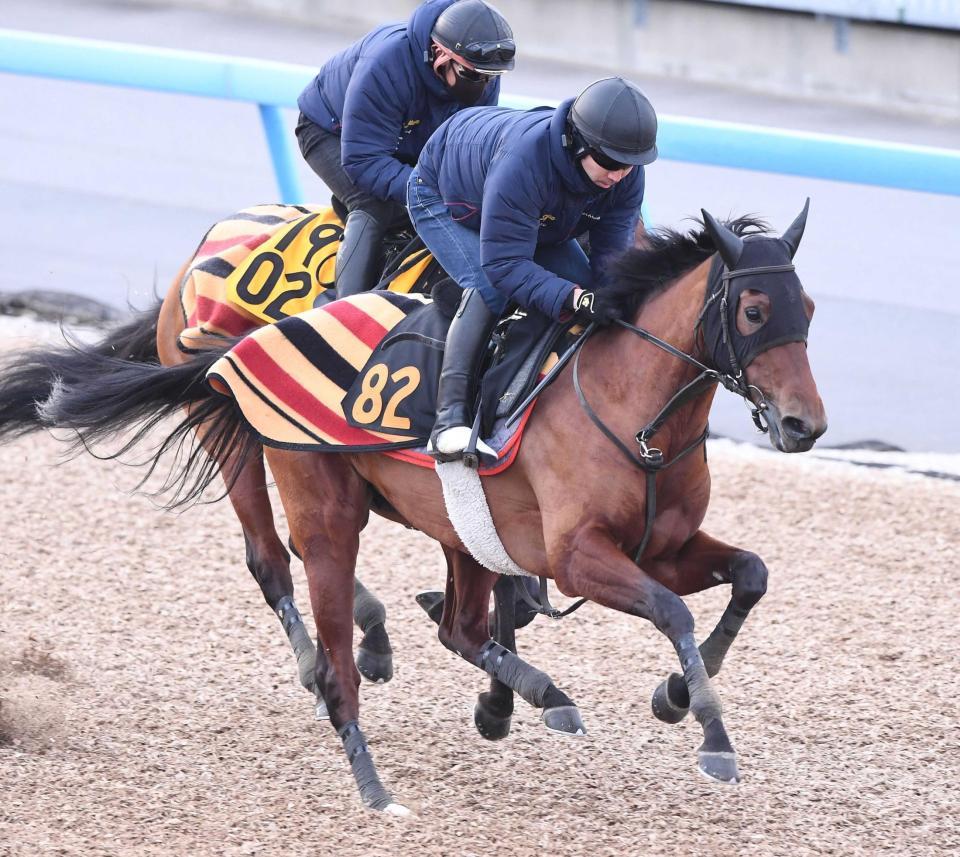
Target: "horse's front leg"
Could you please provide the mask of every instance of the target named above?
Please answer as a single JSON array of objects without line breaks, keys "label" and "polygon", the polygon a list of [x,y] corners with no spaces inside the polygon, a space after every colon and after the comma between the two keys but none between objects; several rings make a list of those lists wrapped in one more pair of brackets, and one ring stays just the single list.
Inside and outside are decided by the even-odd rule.
[{"label": "horse's front leg", "polygon": [[[723,583],[731,583],[731,598],[718,623],[710,635],[699,647],[707,673],[711,678],[718,674],[727,653],[751,610],[765,594],[768,574],[766,566],[757,555],[725,544],[699,530],[684,546],[672,568],[665,569],[666,583],[672,591],[680,595],[695,593]],[[655,691],[651,702],[654,715],[664,722],[675,723],[683,719],[689,709],[689,693],[684,677],[674,672]]]},{"label": "horse's front leg", "polygon": [[720,700],[712,684],[694,636],[694,619],[680,597],[633,563],[606,532],[593,528],[583,528],[572,537],[564,539],[555,557],[556,583],[562,593],[571,597],[582,596],[602,605],[648,619],[671,641],[679,657],[684,678],[690,694],[690,708],[703,730],[704,740],[698,751],[699,770],[710,778],[723,783],[739,783],[735,752],[724,727]]},{"label": "horse's front leg", "polygon": [[[491,638],[488,612],[490,595],[499,576],[483,567],[467,554],[459,551],[448,551],[448,583],[438,635],[444,646],[486,672],[496,681],[490,686],[498,702],[503,702],[506,691],[500,691],[499,686],[511,689],[533,706],[543,709],[542,720],[551,731],[572,735],[586,735],[579,711],[571,699],[557,688],[549,676],[524,661],[508,648]],[[504,593],[503,598],[512,597]]]}]

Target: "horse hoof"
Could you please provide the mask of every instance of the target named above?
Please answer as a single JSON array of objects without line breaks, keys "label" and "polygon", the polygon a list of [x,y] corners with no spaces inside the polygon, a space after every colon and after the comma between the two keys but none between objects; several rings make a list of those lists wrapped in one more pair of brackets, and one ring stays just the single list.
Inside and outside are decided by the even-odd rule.
[{"label": "horse hoof", "polygon": [[320,721],[329,720],[329,714],[325,702],[321,696],[317,693],[315,708],[315,720]]},{"label": "horse hoof", "polygon": [[409,808],[397,803],[391,803],[384,807],[382,811],[387,814],[402,817],[415,817],[415,814]]},{"label": "horse hoof", "polygon": [[651,701],[652,711],[656,718],[666,723],[675,724],[683,720],[690,709],[686,706],[672,700],[670,693],[670,687],[674,682],[674,677],[682,682],[682,677],[677,674],[673,674],[659,685],[654,692]]},{"label": "horse hoof", "polygon": [[356,664],[358,670],[363,677],[374,684],[382,684],[390,681],[393,675],[392,649],[383,623],[379,623],[367,629],[357,651]]},{"label": "horse hoof", "polygon": [[357,652],[356,663],[357,669],[364,678],[372,683],[383,684],[391,680],[393,673],[392,654],[380,654],[372,652],[360,647]]},{"label": "horse hoof", "polygon": [[474,723],[480,735],[484,738],[491,741],[502,740],[508,736],[511,728],[511,714],[498,714],[491,706],[487,705],[484,698],[487,694],[480,694],[477,703],[474,708]]},{"label": "horse hoof", "polygon": [[418,604],[436,624],[439,624],[442,617],[444,598],[444,593],[439,591],[425,591],[416,595],[415,597]]},{"label": "horse hoof", "polygon": [[577,707],[572,704],[545,709],[541,717],[546,728],[552,732],[578,737],[586,735],[586,730]]},{"label": "horse hoof", "polygon": [[736,763],[736,754],[732,752],[713,752],[699,751],[698,756],[698,769],[704,776],[713,781],[731,785],[739,784],[741,780]]}]

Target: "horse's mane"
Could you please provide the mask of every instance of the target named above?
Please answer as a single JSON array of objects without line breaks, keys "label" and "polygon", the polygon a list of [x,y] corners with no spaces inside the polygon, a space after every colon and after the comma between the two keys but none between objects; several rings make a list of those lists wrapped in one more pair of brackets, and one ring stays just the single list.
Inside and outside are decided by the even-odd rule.
[{"label": "horse's mane", "polygon": [[[701,221],[697,220],[701,228],[685,234],[672,229],[660,228],[647,232],[644,237],[646,246],[631,248],[610,263],[608,284],[595,292],[595,303],[601,311],[608,307],[614,307],[626,318],[633,318],[644,303],[687,272],[710,257],[717,249]],[[742,236],[768,233],[771,229],[766,222],[753,215],[745,215],[724,224],[736,234]]]}]

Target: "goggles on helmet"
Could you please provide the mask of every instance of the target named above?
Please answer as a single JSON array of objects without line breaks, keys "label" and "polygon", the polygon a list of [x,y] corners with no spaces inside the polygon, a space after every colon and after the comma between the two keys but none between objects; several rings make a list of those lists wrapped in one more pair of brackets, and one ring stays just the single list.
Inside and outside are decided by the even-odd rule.
[{"label": "goggles on helmet", "polygon": [[492,77],[492,73],[469,68],[454,60],[451,61],[452,68],[456,76],[462,80],[473,83],[486,82]]}]

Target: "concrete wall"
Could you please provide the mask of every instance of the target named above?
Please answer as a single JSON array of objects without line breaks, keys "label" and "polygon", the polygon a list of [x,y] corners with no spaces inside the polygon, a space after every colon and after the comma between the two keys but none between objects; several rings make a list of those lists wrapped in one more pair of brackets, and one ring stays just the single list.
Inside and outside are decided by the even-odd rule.
[{"label": "concrete wall", "polygon": [[[818,97],[844,102],[881,106],[954,119],[960,118],[960,33],[857,21],[842,23],[811,15],[682,0],[495,0],[513,26],[522,55],[561,62],[582,62],[587,65],[740,87],[763,92]],[[150,0],[125,0],[155,5],[159,2],[259,14],[360,31],[380,22],[405,18],[417,0]]]}]

